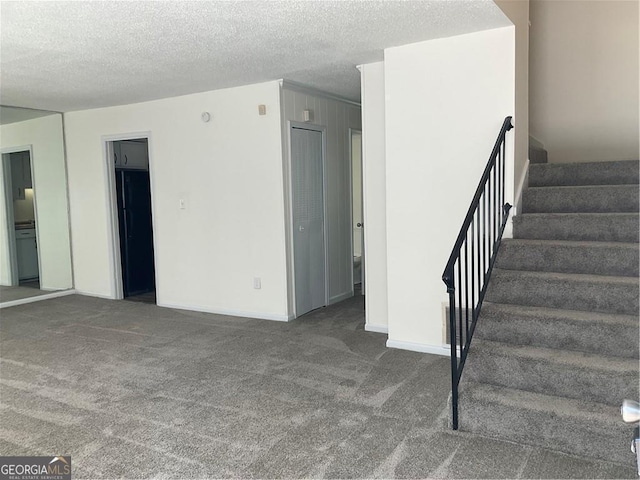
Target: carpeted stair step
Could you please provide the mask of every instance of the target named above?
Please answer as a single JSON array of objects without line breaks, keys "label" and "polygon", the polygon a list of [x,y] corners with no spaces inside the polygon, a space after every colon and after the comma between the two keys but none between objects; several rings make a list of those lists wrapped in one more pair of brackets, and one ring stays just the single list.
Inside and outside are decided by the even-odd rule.
[{"label": "carpeted stair step", "polygon": [[633,427],[622,423],[618,406],[611,406],[598,403],[533,393],[507,388],[463,381],[460,396],[460,404],[459,425],[460,429],[489,437],[556,450],[584,457],[601,459],[625,465],[634,465],[634,456],[629,449]]},{"label": "carpeted stair step", "polygon": [[638,359],[639,355],[638,340],[640,336],[640,327],[637,316],[554,309],[550,308],[490,303],[484,302],[474,337],[474,345],[476,340],[485,340],[515,344],[585,352],[600,355],[607,355]]},{"label": "carpeted stair step", "polygon": [[531,187],[523,190],[523,213],[572,213],[639,212],[639,185],[597,185],[595,186],[565,186],[543,187]]},{"label": "carpeted stair step", "polygon": [[534,272],[494,269],[485,297],[486,301],[497,303],[547,307],[563,309],[634,315],[639,314],[639,278],[542,272]]},{"label": "carpeted stair step", "polygon": [[576,163],[554,164],[530,164],[528,182],[529,187],[583,185],[611,185],[640,184],[639,163],[636,159],[631,161]]},{"label": "carpeted stair step", "polygon": [[607,242],[591,242],[515,239],[506,239],[502,241],[496,261],[496,267],[501,269],[588,274],[628,276],[638,277],[639,273],[640,251],[638,243]]},{"label": "carpeted stair step", "polygon": [[469,381],[570,398],[579,399],[613,405],[620,405],[625,398],[636,398],[638,394],[638,363],[636,359],[596,355],[566,350],[516,345],[480,340],[474,338],[465,367],[464,374]]},{"label": "carpeted stair step", "polygon": [[514,217],[514,237],[525,239],[588,241],[611,242],[639,242],[639,213],[539,213],[537,214],[522,214]]}]

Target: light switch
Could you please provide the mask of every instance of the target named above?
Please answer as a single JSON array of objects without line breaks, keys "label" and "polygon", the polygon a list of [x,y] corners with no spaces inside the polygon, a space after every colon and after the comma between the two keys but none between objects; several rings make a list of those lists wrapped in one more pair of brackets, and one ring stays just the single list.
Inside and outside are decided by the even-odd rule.
[{"label": "light switch", "polygon": [[258,105],[259,115],[266,115],[266,105],[262,104]]},{"label": "light switch", "polygon": [[259,277],[254,277],[253,281],[253,285],[254,289],[261,289],[261,278]]},{"label": "light switch", "polygon": [[186,209],[186,203],[185,199],[181,199],[183,198],[179,199],[179,208],[182,210]]}]

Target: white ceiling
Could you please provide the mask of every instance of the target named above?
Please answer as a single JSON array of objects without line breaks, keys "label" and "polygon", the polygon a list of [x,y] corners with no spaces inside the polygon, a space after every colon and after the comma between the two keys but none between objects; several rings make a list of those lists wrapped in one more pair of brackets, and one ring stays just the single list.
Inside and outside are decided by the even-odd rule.
[{"label": "white ceiling", "polygon": [[382,60],[383,48],[510,25],[508,21],[492,0],[357,1],[262,0],[258,1],[174,1],[144,2],[92,1],[66,2],[1,1],[0,6],[0,104],[60,111],[68,111],[137,102],[283,78],[356,100],[360,94],[359,74],[354,65]]}]

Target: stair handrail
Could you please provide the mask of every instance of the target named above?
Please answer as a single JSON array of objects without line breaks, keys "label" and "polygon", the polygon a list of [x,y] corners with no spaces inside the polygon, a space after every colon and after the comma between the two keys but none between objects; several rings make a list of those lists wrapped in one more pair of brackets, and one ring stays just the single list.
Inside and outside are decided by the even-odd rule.
[{"label": "stair handrail", "polygon": [[[506,133],[512,129],[512,116],[507,116],[504,121],[458,235],[443,273],[442,280],[446,284],[449,297],[449,335],[451,351],[451,372],[452,390],[451,399],[452,429],[458,430],[458,387],[480,311],[508,217],[511,205],[505,202],[505,153]],[[458,304],[456,309],[456,292],[458,296]],[[471,254],[469,259],[469,245],[471,245]],[[464,272],[464,290],[462,283]],[[468,319],[471,311],[471,323]]]}]

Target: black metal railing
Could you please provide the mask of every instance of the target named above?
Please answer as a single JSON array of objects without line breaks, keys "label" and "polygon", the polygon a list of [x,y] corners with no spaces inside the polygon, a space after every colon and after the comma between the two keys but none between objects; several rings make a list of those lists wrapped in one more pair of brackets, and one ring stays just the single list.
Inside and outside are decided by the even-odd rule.
[{"label": "black metal railing", "polygon": [[461,228],[443,274],[443,280],[446,285],[449,296],[449,337],[451,349],[452,401],[452,425],[455,431],[458,427],[458,387],[489,280],[507,220],[511,205],[505,202],[505,143],[506,133],[514,127],[511,123],[512,117],[506,117]]}]

